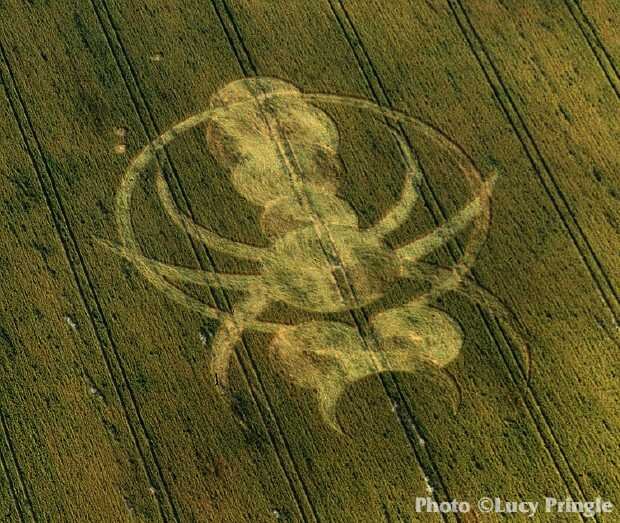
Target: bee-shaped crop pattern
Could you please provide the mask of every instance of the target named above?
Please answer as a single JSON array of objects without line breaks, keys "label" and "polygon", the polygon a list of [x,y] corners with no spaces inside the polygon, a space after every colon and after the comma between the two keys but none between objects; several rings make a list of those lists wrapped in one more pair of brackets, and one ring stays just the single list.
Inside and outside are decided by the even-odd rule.
[{"label": "bee-shaped crop pattern", "polygon": [[[487,234],[490,217],[490,197],[495,177],[484,180],[467,156],[443,134],[419,120],[360,99],[319,94],[305,94],[286,81],[260,77],[233,81],[214,95],[208,109],[181,122],[147,145],[126,170],[117,198],[117,216],[121,245],[106,244],[131,262],[155,286],[172,299],[221,322],[211,346],[211,369],[215,382],[226,389],[231,354],[246,329],[272,333],[270,347],[293,382],[316,391],[323,418],[336,429],[336,402],[346,385],[374,373],[386,371],[412,371],[427,364],[441,369],[458,355],[464,335],[456,322],[432,304],[447,291],[459,291],[498,316],[507,315],[501,304],[467,275]],[[256,275],[227,274],[168,265],[142,255],[131,221],[131,198],[140,175],[160,150],[184,132],[199,125],[204,126],[210,152],[229,173],[233,187],[247,200],[261,207],[260,227],[271,242],[267,249],[232,241],[197,223],[177,208],[164,178],[157,174],[156,188],[166,213],[179,228],[212,250],[257,262],[261,269]],[[395,132],[405,163],[404,183],[399,199],[376,224],[361,230],[357,216],[351,206],[337,194],[339,169],[339,133],[333,120],[318,107],[320,103],[345,105],[374,114],[394,123],[407,123],[458,158],[459,168],[471,191],[471,199],[444,224],[396,250],[388,247],[384,237],[404,223],[420,198],[419,185],[422,175],[408,144]],[[291,326],[259,319],[262,313],[273,300],[316,313],[358,311],[381,298],[398,279],[413,279],[427,284],[427,290],[411,298],[409,303],[369,316],[367,333],[339,321],[310,321]],[[186,294],[177,286],[183,282],[240,291],[245,297],[233,304],[233,312],[220,311]],[[428,263],[425,258],[465,229],[471,230],[459,259],[447,268]]]}]

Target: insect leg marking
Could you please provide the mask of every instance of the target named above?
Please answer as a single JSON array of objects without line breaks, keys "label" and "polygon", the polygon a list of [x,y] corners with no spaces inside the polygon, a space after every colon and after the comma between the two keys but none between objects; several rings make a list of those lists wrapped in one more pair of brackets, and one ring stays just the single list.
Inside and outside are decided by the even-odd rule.
[{"label": "insect leg marking", "polygon": [[186,283],[203,286],[221,287],[241,291],[245,291],[256,282],[256,276],[252,275],[245,275],[218,273],[185,267],[168,265],[162,262],[145,257],[130,249],[118,246],[106,241],[101,241],[102,244],[115,253],[123,257],[134,264],[140,264],[147,267],[159,276],[178,283]]},{"label": "insect leg marking", "polygon": [[[268,304],[268,299],[264,290],[254,286],[248,296],[234,306],[235,310],[231,315],[223,320],[213,340],[210,370],[215,382],[227,391],[229,383],[228,379],[230,360],[235,346],[240,340],[244,330],[253,326],[257,317],[265,308]],[[278,330],[283,327],[278,326]]]}]

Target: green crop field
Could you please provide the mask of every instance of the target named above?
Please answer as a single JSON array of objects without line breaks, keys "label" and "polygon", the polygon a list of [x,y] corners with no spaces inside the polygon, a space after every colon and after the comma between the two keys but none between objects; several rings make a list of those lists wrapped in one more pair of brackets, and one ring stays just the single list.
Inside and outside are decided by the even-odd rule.
[{"label": "green crop field", "polygon": [[[8,522],[353,522],[620,521],[620,46],[620,4],[615,0],[178,0],[4,0],[0,6],[0,518]],[[614,504],[614,510],[591,513],[545,508],[546,498]],[[472,509],[428,511],[419,502],[468,502]],[[540,502],[537,514],[506,514],[510,502]],[[487,511],[480,499],[498,498],[498,507]]]}]

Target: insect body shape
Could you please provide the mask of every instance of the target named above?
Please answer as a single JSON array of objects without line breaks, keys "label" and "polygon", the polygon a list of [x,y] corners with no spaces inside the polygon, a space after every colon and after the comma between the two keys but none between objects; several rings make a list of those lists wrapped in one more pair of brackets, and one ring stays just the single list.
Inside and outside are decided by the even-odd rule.
[{"label": "insect body shape", "polygon": [[[251,78],[232,82],[213,96],[210,109],[177,125],[147,146],[128,169],[117,198],[117,219],[123,245],[111,247],[136,265],[148,280],[173,299],[221,322],[212,344],[211,371],[217,384],[227,387],[230,357],[246,328],[273,333],[271,347],[292,381],[317,392],[323,418],[337,430],[336,403],[346,385],[369,375],[384,371],[412,371],[426,364],[442,368],[458,355],[464,337],[458,324],[445,313],[431,306],[436,298],[451,290],[461,291],[501,315],[501,305],[466,276],[485,237],[489,220],[489,203],[494,177],[484,183],[469,160],[461,160],[461,167],[470,184],[474,196],[455,216],[423,237],[392,251],[385,242],[385,236],[406,221],[419,198],[420,171],[406,142],[396,134],[406,164],[405,177],[400,198],[377,224],[360,230],[356,213],[337,193],[341,163],[338,154],[339,133],[332,119],[313,103],[341,103],[373,111],[391,120],[412,122],[445,147],[456,148],[449,140],[419,121],[357,99],[304,94],[287,82],[268,78]],[[206,135],[211,153],[230,173],[231,183],[242,196],[261,207],[260,226],[271,242],[270,248],[262,248],[232,241],[196,223],[177,208],[164,177],[158,175],[156,184],[163,206],[173,222],[211,249],[258,262],[262,270],[256,275],[224,274],[168,265],[143,257],[130,222],[131,194],[141,171],[157,152],[184,131],[199,124],[206,124]],[[322,313],[357,311],[381,298],[388,288],[404,277],[429,283],[428,291],[411,299],[407,304],[374,315],[368,318],[369,334],[363,335],[350,325],[335,321],[312,321],[290,326],[260,320],[260,315],[275,299],[301,309]],[[175,284],[184,282],[234,289],[245,294],[229,314],[210,307],[186,295]],[[440,267],[423,262],[426,256],[469,227],[472,231],[461,258],[450,268]]]}]

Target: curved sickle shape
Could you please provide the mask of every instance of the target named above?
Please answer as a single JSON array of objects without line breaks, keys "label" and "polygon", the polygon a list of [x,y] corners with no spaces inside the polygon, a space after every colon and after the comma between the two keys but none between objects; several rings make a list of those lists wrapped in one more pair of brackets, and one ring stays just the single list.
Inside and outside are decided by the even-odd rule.
[{"label": "curved sickle shape", "polygon": [[174,223],[182,229],[189,235],[205,244],[208,247],[221,252],[245,259],[260,260],[264,254],[264,249],[245,244],[229,240],[195,223],[187,216],[181,213],[175,204],[168,185],[160,172],[158,172],[156,180],[157,190],[165,210]]},{"label": "curved sickle shape", "polygon": [[403,264],[404,277],[414,278],[429,282],[431,287],[428,292],[419,296],[411,301],[422,304],[428,304],[432,302],[440,295],[449,291],[457,292],[471,301],[491,312],[497,319],[502,321],[502,325],[522,353],[524,363],[526,380],[530,381],[531,375],[531,349],[526,340],[530,335],[524,323],[498,298],[465,274],[457,270],[422,262],[404,259]]},{"label": "curved sickle shape", "polygon": [[[156,161],[156,154],[180,135],[196,126],[201,124],[218,112],[224,110],[217,108],[204,111],[177,124],[145,146],[142,150],[131,162],[121,181],[116,200],[116,216],[121,245],[126,257],[131,257],[134,265],[147,280],[170,298],[177,302],[210,318],[217,319],[230,318],[231,314],[207,305],[183,292],[164,277],[166,271],[175,270],[175,266],[155,265],[143,255],[134,230],[131,217],[131,203],[136,184],[143,170],[152,162]],[[276,330],[279,326],[265,322],[254,320],[247,327],[270,332]],[[218,286],[225,286],[223,282],[216,273],[210,273]]]},{"label": "curved sickle shape", "polygon": [[419,185],[422,178],[422,172],[408,145],[400,134],[390,128],[399,144],[401,151],[404,156],[407,169],[405,174],[405,178],[401,195],[399,200],[379,222],[364,232],[367,234],[382,237],[395,230],[406,221],[415,204],[421,196],[419,189]]},{"label": "curved sickle shape", "polygon": [[[241,339],[244,330],[258,324],[265,324],[255,319],[267,306],[269,301],[265,289],[255,288],[253,293],[235,306],[235,311],[227,318],[223,320],[215,336],[211,347],[212,351],[210,369],[214,382],[221,387],[221,392],[227,391],[229,387],[229,371],[230,361],[236,345]],[[270,324],[274,326],[272,332],[283,330],[283,325]]]},{"label": "curved sickle shape", "polygon": [[[421,259],[443,245],[457,234],[466,228],[474,219],[479,219],[477,234],[473,235],[472,242],[485,239],[490,216],[486,216],[490,205],[490,195],[497,176],[495,175],[482,185],[478,195],[473,199],[451,219],[428,234],[419,238],[397,250],[398,256],[409,261],[416,261]],[[469,264],[460,263],[468,268]],[[476,254],[478,249],[476,246]]]}]

